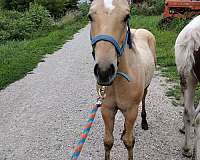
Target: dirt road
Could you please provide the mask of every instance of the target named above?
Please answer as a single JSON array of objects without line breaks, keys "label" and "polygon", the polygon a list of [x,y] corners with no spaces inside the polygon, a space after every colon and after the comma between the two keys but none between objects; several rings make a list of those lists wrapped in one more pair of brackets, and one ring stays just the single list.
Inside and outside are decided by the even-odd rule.
[{"label": "dirt road", "polygon": [[[69,160],[72,149],[79,139],[79,134],[88,114],[90,104],[94,103],[96,98],[95,85],[95,80],[93,74],[93,60],[91,55],[91,51],[89,39],[89,28],[88,26],[75,35],[72,41],[68,42],[58,51],[55,54],[46,56],[44,63],[40,63],[36,69],[34,69],[33,74],[28,74],[25,78],[10,85],[4,90],[0,91],[0,160]],[[147,131],[143,131],[140,126],[141,119],[139,115],[136,126],[136,142],[134,151],[135,160],[187,160],[181,156],[181,148],[183,141],[183,136],[177,131],[182,125],[182,118],[181,114],[182,108],[172,106],[171,102],[165,95],[165,86],[160,86],[165,80],[157,74],[153,79],[147,99],[147,105],[148,120],[150,129]],[[90,133],[89,138],[85,146],[81,155],[80,160],[100,160],[104,158],[103,137],[103,123],[99,110],[98,112],[95,123]],[[115,141],[112,153],[112,160],[127,160],[127,153],[120,138],[123,127],[123,117],[119,112],[116,119],[114,135],[115,135]]]}]

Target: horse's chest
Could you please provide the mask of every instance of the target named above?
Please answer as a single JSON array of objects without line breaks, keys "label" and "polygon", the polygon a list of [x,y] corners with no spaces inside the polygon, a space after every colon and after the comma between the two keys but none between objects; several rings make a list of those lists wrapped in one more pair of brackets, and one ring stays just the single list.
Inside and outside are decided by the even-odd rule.
[{"label": "horse's chest", "polygon": [[199,50],[194,52],[194,55],[195,63],[193,67],[194,72],[199,82],[200,80],[200,47]]},{"label": "horse's chest", "polygon": [[115,92],[115,97],[114,95],[115,102],[118,108],[122,109],[122,110],[127,108],[128,107],[132,107],[134,103],[135,104],[139,104],[142,98],[143,93],[143,89],[142,85],[137,84],[139,85],[137,86],[133,86],[118,88],[120,89]]}]

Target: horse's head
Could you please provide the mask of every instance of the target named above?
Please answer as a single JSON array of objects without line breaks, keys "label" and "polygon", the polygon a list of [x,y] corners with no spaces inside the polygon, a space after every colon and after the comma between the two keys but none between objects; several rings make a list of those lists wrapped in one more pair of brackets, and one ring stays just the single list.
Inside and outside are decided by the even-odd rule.
[{"label": "horse's head", "polygon": [[103,85],[111,85],[116,76],[118,68],[118,56],[120,56],[124,50],[122,46],[126,44],[129,37],[127,30],[127,25],[130,14],[130,8],[128,0],[94,0],[91,5],[90,10],[88,15],[91,22],[91,37],[93,48],[93,54],[96,63],[94,69],[94,73],[97,80],[98,84]]}]

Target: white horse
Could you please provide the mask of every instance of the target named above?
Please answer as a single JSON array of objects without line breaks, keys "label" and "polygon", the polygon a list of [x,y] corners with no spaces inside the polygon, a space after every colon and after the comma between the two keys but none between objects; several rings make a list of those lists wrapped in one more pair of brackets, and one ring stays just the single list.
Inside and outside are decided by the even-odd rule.
[{"label": "white horse", "polygon": [[[197,86],[198,82],[200,82],[200,16],[198,16],[192,20],[180,33],[177,38],[175,46],[175,53],[177,69],[180,76],[180,83],[181,87],[182,95],[184,99],[184,117],[183,115],[184,126],[181,132],[185,133],[185,142],[183,148],[183,155],[190,157],[192,156],[192,151],[190,135],[192,123],[195,127],[195,134],[196,138],[194,150],[197,152],[198,151],[197,145],[198,146],[199,144],[200,147],[199,141],[200,135],[200,115],[199,110],[200,112],[200,106],[195,110],[194,106],[194,102],[195,90]],[[197,153],[196,153],[196,160],[200,160],[200,157],[197,157]]]}]

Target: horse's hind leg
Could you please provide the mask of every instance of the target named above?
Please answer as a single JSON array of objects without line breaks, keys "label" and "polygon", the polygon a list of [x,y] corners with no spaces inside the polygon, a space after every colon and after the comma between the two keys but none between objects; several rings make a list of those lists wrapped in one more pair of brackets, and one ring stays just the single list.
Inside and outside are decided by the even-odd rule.
[{"label": "horse's hind leg", "polygon": [[147,117],[145,106],[145,100],[147,93],[147,87],[144,91],[144,93],[142,101],[142,113],[141,111],[142,122],[141,123],[142,129],[147,130],[148,130],[148,125],[146,117]]},{"label": "horse's hind leg", "polygon": [[133,130],[135,120],[136,120],[138,112],[138,110],[137,106],[133,106],[131,109],[127,109],[123,114],[125,118],[125,122],[124,127],[125,127],[123,132],[122,139],[126,148],[127,148],[128,152],[128,160],[133,160],[133,149],[135,142],[135,138]]},{"label": "horse's hind leg", "polygon": [[[181,94],[180,101],[180,105],[184,106],[184,92],[186,88],[186,80],[184,75],[182,75],[180,76],[180,80]],[[185,123],[183,126],[179,131],[183,134],[185,134]]]},{"label": "horse's hind leg", "polygon": [[105,155],[105,160],[110,160],[110,152],[112,148],[114,141],[113,132],[114,128],[114,124],[115,116],[117,112],[118,111],[113,108],[106,107],[102,107],[101,110],[102,115],[104,122],[105,127],[104,138]]},{"label": "horse's hind leg", "polygon": [[191,157],[192,156],[191,143],[191,129],[194,113],[194,100],[195,90],[197,82],[195,78],[193,76],[189,76],[185,78],[184,79],[184,83],[182,83],[186,86],[183,86],[184,90],[184,113],[183,118],[185,129],[185,141],[183,149],[183,155],[187,157]]},{"label": "horse's hind leg", "polygon": [[196,124],[194,124],[195,128],[195,140],[194,151],[194,155],[193,156],[195,160],[199,160],[200,158],[200,113],[199,113],[196,118],[194,123]]}]

